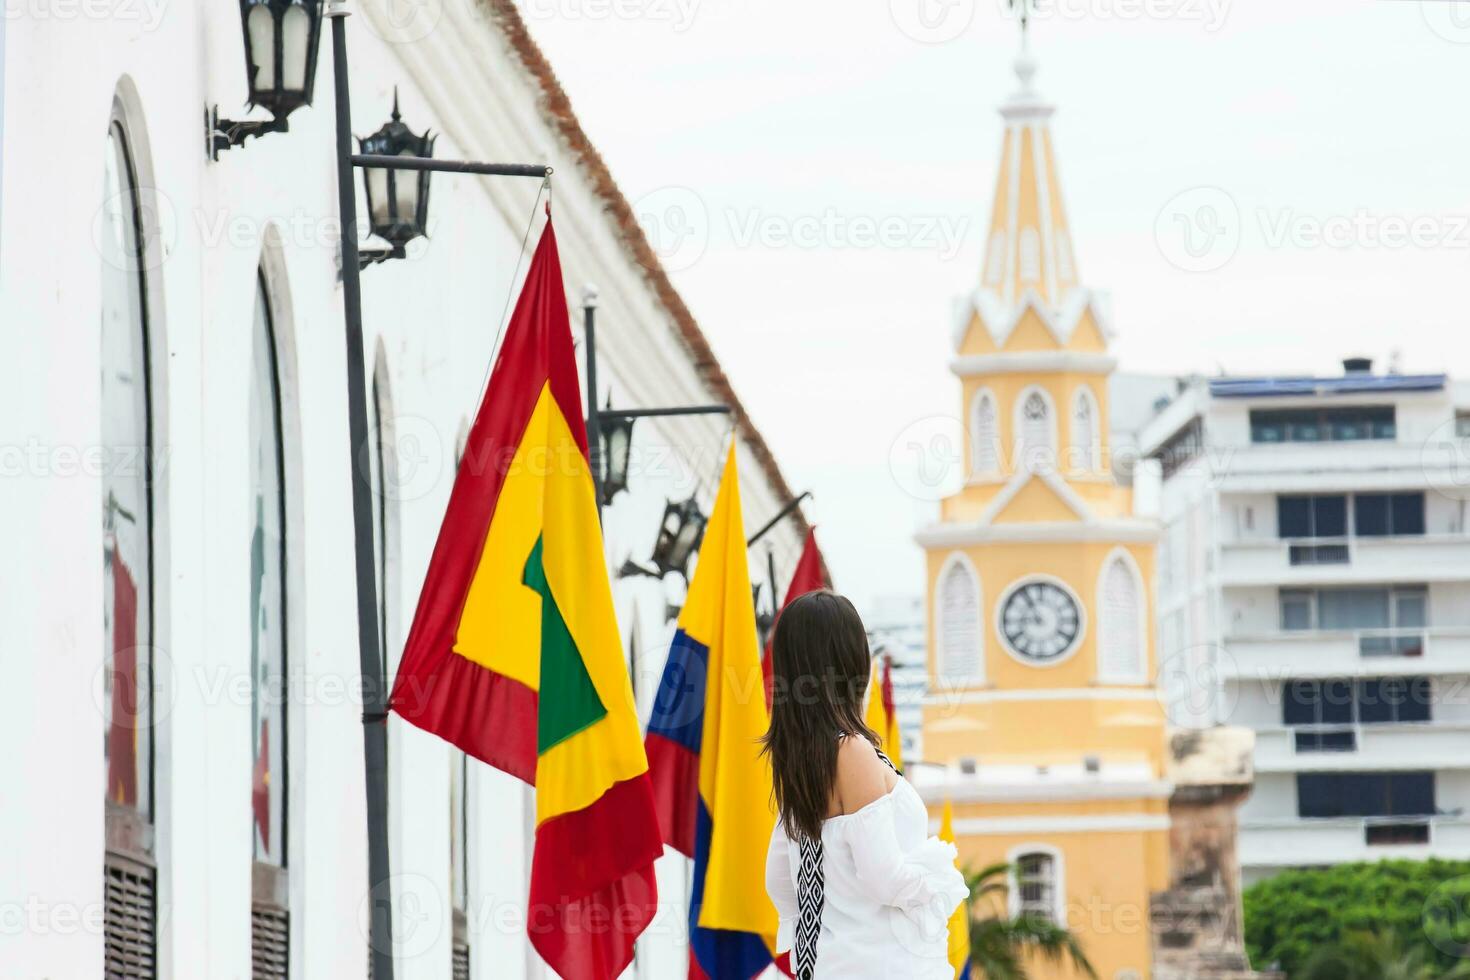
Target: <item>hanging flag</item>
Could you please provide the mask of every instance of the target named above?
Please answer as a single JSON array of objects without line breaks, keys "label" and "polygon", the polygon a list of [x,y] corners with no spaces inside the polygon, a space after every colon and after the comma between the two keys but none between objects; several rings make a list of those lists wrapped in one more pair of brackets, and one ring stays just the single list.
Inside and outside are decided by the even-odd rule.
[{"label": "hanging flag", "polygon": [[[809,529],[805,538],[802,551],[781,607],[783,609],[796,598],[806,593],[827,587],[822,556],[816,544],[814,529]],[[763,681],[765,689],[765,698],[768,712],[771,706],[772,690],[772,641],[768,639],[762,660]],[[774,638],[774,627],[770,635]]]},{"label": "hanging flag", "polygon": [[774,823],[771,775],[758,743],[769,723],[760,691],[759,643],[753,610],[735,450],[732,444],[648,726],[647,748],[664,841],[694,860],[690,912],[691,980],[748,980],[771,964],[777,916],[764,888],[765,855]]},{"label": "hanging flag", "polygon": [[591,473],[563,281],[553,228],[546,224],[458,471],[392,693],[391,708],[404,718],[489,764],[536,785],[537,816],[527,919],[531,943],[563,980],[612,980],[629,964],[635,940],[651,920],[657,901],[653,862],[662,852],[644,753],[611,596]]},{"label": "hanging flag", "polygon": [[[948,927],[948,961],[955,970],[956,980],[970,980],[971,973],[970,962],[971,951],[969,901],[961,902],[951,916]],[[953,824],[953,808],[950,799],[945,799],[938,838],[951,844],[955,843]],[[957,869],[960,864],[956,858]]]},{"label": "hanging flag", "polygon": [[892,680],[892,658],[886,654],[875,661],[864,722],[880,736],[880,749],[889,757],[896,769],[902,772],[903,763],[900,726],[896,711]]}]

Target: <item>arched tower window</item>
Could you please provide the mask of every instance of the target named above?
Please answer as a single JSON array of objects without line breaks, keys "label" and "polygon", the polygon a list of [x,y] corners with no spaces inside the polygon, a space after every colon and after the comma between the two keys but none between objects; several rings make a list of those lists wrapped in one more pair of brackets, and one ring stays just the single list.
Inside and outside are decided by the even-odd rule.
[{"label": "arched tower window", "polygon": [[1022,391],[1015,408],[1015,428],[1018,457],[1022,464],[1034,468],[1050,468],[1055,466],[1056,442],[1056,420],[1051,399],[1043,389],[1033,386]]},{"label": "arched tower window", "polygon": [[1027,227],[1020,232],[1019,243],[1020,278],[1023,285],[1039,283],[1041,278],[1041,255],[1040,236],[1035,228]]},{"label": "arched tower window", "polygon": [[1096,400],[1090,388],[1084,385],[1077,389],[1073,398],[1071,425],[1071,441],[1075,457],[1075,464],[1079,470],[1094,471],[1100,468],[1101,442],[1099,435],[1099,413]]},{"label": "arched tower window", "polygon": [[1146,678],[1146,633],[1141,582],[1137,569],[1125,552],[1116,551],[1105,562],[1099,584],[1097,604],[1099,613],[1098,650],[1098,674],[1100,680],[1118,683],[1142,683]]},{"label": "arched tower window", "polygon": [[955,555],[948,560],[938,576],[936,587],[936,609],[937,673],[942,680],[953,686],[968,686],[984,681],[980,620],[981,605],[979,580],[972,565],[961,555]]},{"label": "arched tower window", "polygon": [[998,421],[995,396],[987,389],[982,389],[976,396],[973,402],[971,425],[971,440],[972,474],[977,475],[990,474],[1000,470]]},{"label": "arched tower window", "polygon": [[985,284],[992,286],[999,286],[1004,274],[1005,252],[1005,233],[998,229],[992,233],[986,255]]}]

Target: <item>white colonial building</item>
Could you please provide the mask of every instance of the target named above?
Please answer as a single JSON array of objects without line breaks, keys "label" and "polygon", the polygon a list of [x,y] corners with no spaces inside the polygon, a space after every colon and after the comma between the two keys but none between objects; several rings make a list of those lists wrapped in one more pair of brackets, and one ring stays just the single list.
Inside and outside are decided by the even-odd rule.
[{"label": "white colonial building", "polygon": [[1470,654],[1470,491],[1465,465],[1470,444],[1470,394],[1441,375],[1374,374],[1369,360],[1354,357],[1333,377],[1223,377],[1188,381],[1142,430],[1140,449],[1162,462],[1165,536],[1158,573],[1162,679],[1177,724],[1239,724],[1256,730],[1255,791],[1241,812],[1240,860],[1248,883],[1283,868],[1392,857],[1470,857]]},{"label": "white colonial building", "polygon": [[[234,119],[246,114],[244,33],[237,3],[16,4],[0,22],[0,313],[8,354],[0,363],[0,656],[7,698],[0,726],[0,970],[6,977],[363,978],[368,968],[364,770],[355,604],[342,286],[339,282],[330,46],[323,36],[313,105],[294,112],[289,128],[208,157],[202,121],[209,106]],[[510,0],[463,0],[417,5],[421,19],[401,22],[402,4],[363,0],[347,22],[355,132],[366,135],[387,120],[397,92],[405,124],[438,133],[437,157],[552,164],[555,219],[573,305],[587,282],[599,286],[600,397],[624,408],[726,402],[733,415],[640,420],[629,486],[605,512],[609,569],[647,560],[667,502],[697,495],[707,511],[730,429],[738,440],[747,523],[758,527],[792,494],[569,104]],[[378,507],[379,579],[389,672],[397,660],[505,308],[541,221],[535,180],[439,174],[433,178],[429,238],[363,273],[367,369],[375,442],[369,455]],[[388,723],[396,976],[409,980],[541,978],[524,926],[532,805],[528,789],[392,717]],[[618,578],[614,593],[643,707],[657,683],[683,584],[674,576]],[[664,913],[647,934],[632,976],[672,977],[686,964],[684,860],[663,860]],[[805,530],[798,515],[765,539],[789,574]],[[764,578],[764,545],[752,573]]]}]

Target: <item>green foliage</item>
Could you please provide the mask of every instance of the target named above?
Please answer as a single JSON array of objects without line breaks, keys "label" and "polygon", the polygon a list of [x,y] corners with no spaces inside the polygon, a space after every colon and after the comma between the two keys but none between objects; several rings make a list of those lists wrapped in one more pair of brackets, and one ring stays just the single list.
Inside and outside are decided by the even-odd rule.
[{"label": "green foliage", "polygon": [[[1259,969],[1277,963],[1294,980],[1307,980],[1311,977],[1353,980],[1356,976],[1413,979],[1470,976],[1457,971],[1470,961],[1470,861],[1433,860],[1425,861],[1389,861],[1349,864],[1323,869],[1285,871],[1244,891],[1246,945],[1253,964]],[[1390,972],[1343,972],[1348,964],[1370,964]],[[1381,964],[1391,956],[1392,969]]]},{"label": "green foliage", "polygon": [[1006,907],[1010,866],[1002,863],[989,866],[977,872],[966,872],[966,881],[970,891],[972,976],[989,980],[1030,980],[1025,964],[1034,956],[1051,965],[1069,962],[1075,971],[1093,980],[1097,980],[1096,971],[1086,956],[1079,939],[1062,925],[1034,916],[1010,917]]}]

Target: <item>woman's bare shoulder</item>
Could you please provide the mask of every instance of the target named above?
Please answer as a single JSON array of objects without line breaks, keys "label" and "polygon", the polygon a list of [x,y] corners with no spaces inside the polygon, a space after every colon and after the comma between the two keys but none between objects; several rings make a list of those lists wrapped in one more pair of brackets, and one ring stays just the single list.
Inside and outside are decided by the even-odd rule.
[{"label": "woman's bare shoulder", "polygon": [[839,745],[835,788],[842,813],[851,813],[884,796],[892,789],[892,771],[882,762],[873,746],[862,736],[848,736]]}]

